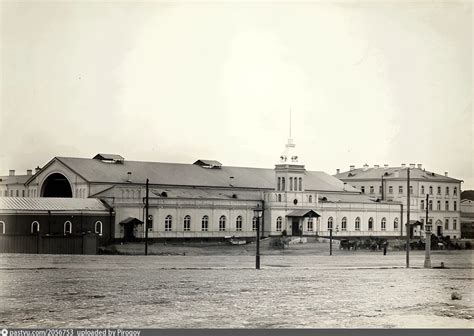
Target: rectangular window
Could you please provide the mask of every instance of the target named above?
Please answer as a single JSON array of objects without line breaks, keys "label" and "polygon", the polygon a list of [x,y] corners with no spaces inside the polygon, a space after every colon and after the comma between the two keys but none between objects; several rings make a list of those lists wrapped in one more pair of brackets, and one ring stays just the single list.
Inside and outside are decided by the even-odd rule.
[{"label": "rectangular window", "polygon": [[313,231],[313,221],[312,219],[308,219],[307,227],[307,231]]},{"label": "rectangular window", "polygon": [[441,202],[439,199],[437,202],[437,210],[440,211],[441,209]]},{"label": "rectangular window", "polygon": [[445,201],[445,210],[448,211],[449,211],[449,201]]},{"label": "rectangular window", "polygon": [[449,187],[446,187],[446,191],[445,194],[448,195],[449,195]]},{"label": "rectangular window", "polygon": [[370,186],[370,194],[374,194],[374,186]]},{"label": "rectangular window", "polygon": [[453,230],[457,230],[457,219],[453,219]]},{"label": "rectangular window", "polygon": [[449,230],[449,219],[446,218],[445,220],[445,224],[444,228],[445,230]]},{"label": "rectangular window", "polygon": [[22,190],[22,197],[25,197],[25,190]]},{"label": "rectangular window", "polygon": [[454,187],[453,194],[455,196],[457,196],[457,187]]},{"label": "rectangular window", "polygon": [[382,194],[382,186],[379,186],[379,194]]},{"label": "rectangular window", "polygon": [[421,210],[424,210],[425,208],[425,201],[423,200],[420,201],[420,206]]},{"label": "rectangular window", "polygon": [[398,190],[399,194],[403,194],[403,186],[399,186],[399,192]]},{"label": "rectangular window", "polygon": [[393,186],[389,186],[389,193],[392,194],[393,194]]},{"label": "rectangular window", "polygon": [[413,186],[410,186],[410,194],[413,194]]},{"label": "rectangular window", "polygon": [[455,200],[453,203],[453,211],[457,211],[457,203]]}]

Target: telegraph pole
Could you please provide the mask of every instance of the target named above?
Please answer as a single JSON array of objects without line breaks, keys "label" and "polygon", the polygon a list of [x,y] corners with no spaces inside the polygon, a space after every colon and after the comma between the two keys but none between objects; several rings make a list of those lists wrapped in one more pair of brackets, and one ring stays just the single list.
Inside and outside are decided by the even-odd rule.
[{"label": "telegraph pole", "polygon": [[431,251],[431,226],[428,222],[428,210],[429,212],[428,206],[429,198],[429,194],[426,194],[426,207],[425,228],[425,255],[424,268],[431,268],[430,249]]},{"label": "telegraph pole", "polygon": [[407,214],[406,235],[406,267],[409,268],[409,261],[410,241],[410,191],[410,170],[411,169],[407,168]]},{"label": "telegraph pole", "polygon": [[148,255],[148,237],[149,213],[149,180],[147,177],[146,184],[146,188],[145,207],[145,255]]}]

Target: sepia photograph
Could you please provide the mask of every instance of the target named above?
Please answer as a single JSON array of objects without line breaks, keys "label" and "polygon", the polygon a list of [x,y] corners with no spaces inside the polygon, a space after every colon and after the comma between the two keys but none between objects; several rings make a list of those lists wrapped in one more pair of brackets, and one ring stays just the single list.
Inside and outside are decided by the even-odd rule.
[{"label": "sepia photograph", "polygon": [[431,335],[471,335],[474,325],[474,237],[473,2],[469,0],[389,0],[237,1],[0,0],[0,336],[141,336],[173,331],[257,335],[281,332],[351,332],[363,335],[381,335],[388,330],[418,335],[431,329]]}]

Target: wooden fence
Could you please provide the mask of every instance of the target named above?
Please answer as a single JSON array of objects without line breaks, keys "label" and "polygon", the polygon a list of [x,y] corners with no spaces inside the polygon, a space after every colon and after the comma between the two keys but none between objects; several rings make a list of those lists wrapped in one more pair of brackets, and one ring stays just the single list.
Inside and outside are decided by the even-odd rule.
[{"label": "wooden fence", "polygon": [[93,234],[89,234],[85,235],[66,235],[62,236],[36,235],[0,235],[0,253],[18,253],[41,254],[97,254],[98,246],[98,237]]}]

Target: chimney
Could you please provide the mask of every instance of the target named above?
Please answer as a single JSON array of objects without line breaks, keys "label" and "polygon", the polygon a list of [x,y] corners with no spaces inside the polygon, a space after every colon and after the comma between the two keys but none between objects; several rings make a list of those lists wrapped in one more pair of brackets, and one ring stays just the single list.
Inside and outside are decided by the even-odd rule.
[{"label": "chimney", "polygon": [[446,177],[448,176],[448,172],[446,172],[444,173]]},{"label": "chimney", "polygon": [[417,164],[417,168],[420,169],[422,169],[422,164]]},{"label": "chimney", "polygon": [[38,165],[35,169],[35,174],[39,172],[41,169]]},{"label": "chimney", "polygon": [[381,166],[377,165],[374,165],[374,168],[379,168]]},{"label": "chimney", "polygon": [[389,165],[388,164],[384,164],[384,169],[387,169]]},{"label": "chimney", "polygon": [[340,173],[340,169],[336,169],[336,174],[339,174]]},{"label": "chimney", "polygon": [[410,168],[413,169],[415,168],[415,164],[414,163],[410,163]]},{"label": "chimney", "polygon": [[127,172],[127,182],[132,182],[131,178],[132,172]]},{"label": "chimney", "polygon": [[363,165],[363,170],[366,171],[368,169],[369,165],[367,163]]},{"label": "chimney", "polygon": [[9,176],[15,176],[15,170],[9,170]]},{"label": "chimney", "polygon": [[406,164],[404,163],[402,163],[401,166],[401,168],[406,168]]},{"label": "chimney", "polygon": [[30,176],[32,175],[32,170],[30,169],[27,170],[27,175]]},{"label": "chimney", "polygon": [[350,171],[355,170],[355,165],[350,165]]}]

